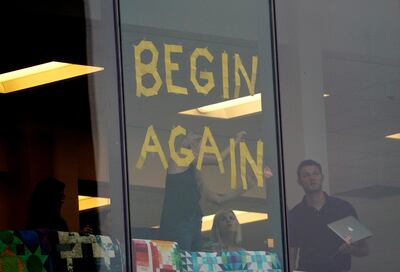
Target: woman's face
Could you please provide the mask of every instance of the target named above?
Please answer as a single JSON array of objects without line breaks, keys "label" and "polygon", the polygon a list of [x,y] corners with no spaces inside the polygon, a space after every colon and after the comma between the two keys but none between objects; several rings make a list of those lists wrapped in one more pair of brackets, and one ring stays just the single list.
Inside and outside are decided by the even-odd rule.
[{"label": "woman's face", "polygon": [[53,195],[52,196],[54,203],[50,203],[48,204],[54,205],[58,212],[60,212],[65,200],[65,196],[64,191],[59,191],[61,192],[58,192]]},{"label": "woman's face", "polygon": [[221,232],[233,232],[237,231],[238,224],[239,224],[235,215],[231,212],[227,212],[220,217],[219,224],[219,228]]}]

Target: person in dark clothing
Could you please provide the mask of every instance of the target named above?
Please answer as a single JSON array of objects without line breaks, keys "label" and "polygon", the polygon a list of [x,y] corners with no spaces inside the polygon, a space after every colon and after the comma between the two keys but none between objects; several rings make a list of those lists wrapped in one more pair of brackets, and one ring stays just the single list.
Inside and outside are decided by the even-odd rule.
[{"label": "person in dark clothing", "polygon": [[368,245],[365,240],[352,243],[350,239],[345,242],[331,230],[328,228],[327,224],[343,218],[347,216],[353,216],[357,218],[357,214],[353,206],[346,201],[329,195],[322,190],[323,175],[320,164],[312,160],[304,160],[298,167],[297,173],[298,177],[297,183],[303,188],[305,195],[301,202],[289,211],[288,217],[289,227],[290,264],[293,269],[310,272],[341,272],[350,271],[351,267],[351,256],[362,257],[368,255],[369,250]]},{"label": "person in dark clothing", "polygon": [[[221,204],[234,198],[244,193],[244,191],[241,187],[237,190],[223,195],[215,193],[209,190],[204,185],[200,173],[195,166],[196,160],[187,166],[179,166],[170,158],[167,173],[165,194],[160,227],[160,236],[162,240],[176,241],[182,250],[190,250],[195,251],[201,249],[201,233],[202,213],[199,201],[203,195],[207,200],[217,204]],[[199,153],[200,136],[190,132],[186,135],[182,137],[176,148],[181,148],[190,149],[194,154],[195,159]],[[215,156],[204,154],[203,164],[214,165],[218,163]],[[229,155],[229,147],[221,152],[222,161]],[[236,145],[242,139],[244,132],[239,132],[236,138]]]},{"label": "person in dark clothing", "polygon": [[67,224],[61,215],[61,210],[65,197],[64,192],[65,184],[61,181],[53,177],[47,177],[38,182],[31,196],[28,211],[27,229],[49,229],[61,231],[68,231],[69,229]]}]

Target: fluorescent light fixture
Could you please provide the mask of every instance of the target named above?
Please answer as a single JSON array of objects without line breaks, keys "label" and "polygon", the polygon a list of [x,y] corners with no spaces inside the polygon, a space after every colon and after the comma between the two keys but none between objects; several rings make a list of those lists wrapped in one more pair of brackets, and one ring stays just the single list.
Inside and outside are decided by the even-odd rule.
[{"label": "fluorescent light fixture", "polygon": [[[234,212],[240,224],[244,224],[254,222],[260,221],[269,219],[268,218],[268,213],[250,212],[245,211],[237,210],[232,211]],[[204,216],[203,215],[202,222],[202,232],[208,231],[212,229],[213,220],[215,216],[215,214]]]},{"label": "fluorescent light fixture", "polygon": [[0,74],[0,93],[8,93],[21,90],[54,82],[100,71],[104,70],[104,68],[100,67],[81,65],[59,62],[54,61],[46,63],[22,69],[2,74]]},{"label": "fluorescent light fixture", "polygon": [[96,197],[87,196],[83,196],[79,195],[78,197],[79,207],[79,211],[81,211],[99,207],[106,206],[111,204],[111,202],[110,198]]},{"label": "fluorescent light fixture", "polygon": [[179,114],[199,116],[209,117],[214,118],[228,119],[246,115],[256,113],[262,111],[261,98],[261,92],[252,96],[247,96],[235,99],[228,100],[223,102],[208,105],[197,108],[179,112]]},{"label": "fluorescent light fixture", "polygon": [[396,133],[394,134],[393,134],[385,136],[385,138],[392,139],[400,140],[400,133]]},{"label": "fluorescent light fixture", "polygon": [[330,97],[330,94],[328,93],[323,93],[323,97]]}]

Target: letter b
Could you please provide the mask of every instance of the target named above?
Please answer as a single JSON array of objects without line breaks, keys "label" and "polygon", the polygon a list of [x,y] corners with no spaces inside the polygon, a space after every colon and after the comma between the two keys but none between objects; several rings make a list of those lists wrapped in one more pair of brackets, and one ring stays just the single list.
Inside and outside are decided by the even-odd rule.
[{"label": "letter b", "polygon": [[[136,94],[139,98],[142,94],[147,97],[157,95],[162,85],[162,81],[160,76],[157,70],[158,57],[159,53],[153,43],[149,41],[142,40],[137,46],[134,46],[135,67],[136,87]],[[151,74],[155,81],[152,87],[144,87],[142,80],[144,75]],[[150,51],[152,55],[151,61],[147,64],[142,62],[142,53],[147,50]]]}]

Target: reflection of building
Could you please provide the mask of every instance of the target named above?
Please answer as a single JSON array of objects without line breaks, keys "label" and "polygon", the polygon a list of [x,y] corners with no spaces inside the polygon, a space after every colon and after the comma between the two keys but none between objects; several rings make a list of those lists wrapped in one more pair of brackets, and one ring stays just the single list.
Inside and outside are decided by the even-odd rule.
[{"label": "reflection of building", "polygon": [[[126,238],[123,226],[130,220],[133,228],[158,226],[162,202],[165,172],[157,156],[148,155],[142,171],[138,171],[135,166],[145,134],[142,129],[154,124],[161,144],[167,148],[170,129],[176,125],[200,130],[209,125],[219,147],[228,145],[228,139],[240,129],[248,131],[249,154],[255,154],[256,140],[264,139],[264,158],[274,169],[274,179],[267,187],[267,197],[264,190],[254,190],[232,203],[232,208],[253,212],[267,212],[271,220],[249,224],[243,228],[246,246],[261,248],[273,228],[275,245],[279,248],[281,238],[279,168],[284,164],[287,204],[290,208],[301,199],[302,193],[294,185],[296,164],[304,158],[313,158],[321,162],[327,175],[325,189],[352,202],[363,220],[379,237],[371,241],[371,257],[355,261],[354,271],[371,271],[379,269],[378,259],[390,265],[386,270],[395,271],[400,265],[389,257],[397,253],[397,240],[386,237],[398,221],[395,209],[398,203],[397,166],[399,152],[397,141],[384,136],[398,133],[399,42],[397,2],[361,3],[353,0],[346,4],[322,2],[317,3],[276,1],[277,36],[279,76],[280,114],[276,114],[271,71],[272,56],[268,46],[268,4],[254,1],[228,3],[224,1],[202,4],[193,1],[190,10],[178,0],[168,4],[155,1],[120,1],[120,25],[116,28],[112,2],[75,1],[57,3],[2,3],[2,44],[0,52],[0,74],[53,61],[103,67],[103,71],[6,94],[0,94],[0,207],[0,228],[23,228],[28,196],[39,178],[53,174],[67,183],[64,214],[72,230],[79,230],[81,222],[97,222],[99,217],[93,209],[79,217],[78,195],[110,198],[116,234]],[[133,47],[143,40],[152,41],[158,50],[158,71],[162,80],[158,96],[137,98]],[[235,52],[239,55],[248,80],[240,69],[241,88],[240,96],[248,96],[251,84],[255,82],[255,93],[263,98],[249,103],[249,116],[243,114],[244,107],[241,103],[238,110],[206,107],[223,101],[227,90],[235,91]],[[204,178],[217,192],[229,192],[231,165],[227,160],[224,176],[218,170],[205,167]],[[190,60],[196,48],[208,48],[213,60],[199,53],[193,70]],[[277,156],[278,150],[276,124],[281,124],[283,157]],[[187,88],[188,96],[168,93],[168,86],[178,86]],[[182,53],[170,48],[170,62],[166,65],[165,44],[182,46]],[[252,80],[253,55],[258,55],[256,80]],[[196,89],[208,90],[211,74],[215,84],[207,95],[199,94]],[[202,202],[203,209],[211,214],[219,207]],[[154,78],[143,76],[143,86],[152,86]],[[237,118],[217,119],[222,110],[224,118],[231,113]],[[150,56],[143,56],[143,63],[150,61]],[[0,91],[10,85],[1,83]],[[190,111],[196,115],[177,114]],[[162,15],[156,10],[165,10]]]}]

